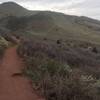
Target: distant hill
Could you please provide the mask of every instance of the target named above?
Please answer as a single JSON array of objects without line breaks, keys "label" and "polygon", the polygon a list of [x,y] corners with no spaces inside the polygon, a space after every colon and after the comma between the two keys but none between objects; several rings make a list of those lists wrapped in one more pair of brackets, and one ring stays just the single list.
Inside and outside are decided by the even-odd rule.
[{"label": "distant hill", "polygon": [[[100,42],[100,21],[86,17],[82,16],[76,16],[66,15],[62,13],[47,11],[30,11],[17,4],[13,2],[7,2],[0,5],[0,16],[1,20],[0,27],[2,27],[8,30],[18,33],[20,36],[22,32],[23,34],[24,35],[29,34],[37,36],[50,38],[55,39],[65,39],[69,38],[83,40],[96,42]],[[8,27],[9,26],[11,27]]]},{"label": "distant hill", "polygon": [[22,16],[31,15],[32,13],[32,11],[29,11],[23,7],[14,2],[6,2],[1,4],[0,5],[0,18],[10,16]]}]

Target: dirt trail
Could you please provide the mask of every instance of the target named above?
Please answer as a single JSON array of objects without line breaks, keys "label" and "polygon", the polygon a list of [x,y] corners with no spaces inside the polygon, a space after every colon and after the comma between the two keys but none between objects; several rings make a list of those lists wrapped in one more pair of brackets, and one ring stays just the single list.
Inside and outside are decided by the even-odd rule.
[{"label": "dirt trail", "polygon": [[7,49],[4,56],[2,63],[0,67],[0,100],[44,100],[39,96],[37,96],[37,95],[33,89],[32,88],[30,84],[29,85],[29,80],[22,76],[13,76],[15,77],[11,76],[15,73],[20,73],[22,66],[22,62],[18,56],[16,52],[16,48],[14,47]]}]

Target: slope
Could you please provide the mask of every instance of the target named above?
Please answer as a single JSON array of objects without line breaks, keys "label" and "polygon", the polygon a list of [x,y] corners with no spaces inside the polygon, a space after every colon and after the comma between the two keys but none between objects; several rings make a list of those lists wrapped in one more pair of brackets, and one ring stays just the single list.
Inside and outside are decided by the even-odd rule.
[{"label": "slope", "polygon": [[0,18],[3,18],[9,16],[27,16],[37,13],[37,11],[35,11],[33,12],[26,9],[18,4],[14,2],[6,2],[1,4],[0,5]]},{"label": "slope", "polygon": [[[31,35],[36,36],[49,38],[56,39],[67,39],[69,38],[77,40],[75,39],[77,39],[89,41],[96,42],[100,43],[100,33],[99,35],[100,27],[100,21],[92,19],[87,17],[81,16],[76,16],[66,15],[62,13],[47,11],[30,11],[26,9],[15,3],[7,2],[8,3],[1,4],[0,7],[1,7],[0,10],[4,12],[4,13],[7,12],[10,16],[6,17],[3,17],[0,21],[1,21],[0,26],[6,29],[11,31],[13,33],[17,33],[15,34],[21,35],[23,34],[25,36],[29,35],[29,37],[33,36]],[[14,13],[11,15],[10,14],[12,11],[13,8]],[[4,11],[1,9],[2,7],[3,6]],[[10,11],[5,11],[8,9]]]}]

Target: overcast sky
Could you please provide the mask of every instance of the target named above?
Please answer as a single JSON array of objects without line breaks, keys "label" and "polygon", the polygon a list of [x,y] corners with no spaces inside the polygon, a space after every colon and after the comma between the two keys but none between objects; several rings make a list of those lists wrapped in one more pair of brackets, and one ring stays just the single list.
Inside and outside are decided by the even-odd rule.
[{"label": "overcast sky", "polygon": [[[12,1],[16,2],[20,4],[26,8],[27,8],[31,10],[49,10],[61,12],[68,14],[74,15],[85,16],[91,17],[97,19],[99,19],[100,21],[100,0],[10,0],[11,1]],[[9,1],[9,0],[0,0],[1,4],[2,2],[6,2]]]}]

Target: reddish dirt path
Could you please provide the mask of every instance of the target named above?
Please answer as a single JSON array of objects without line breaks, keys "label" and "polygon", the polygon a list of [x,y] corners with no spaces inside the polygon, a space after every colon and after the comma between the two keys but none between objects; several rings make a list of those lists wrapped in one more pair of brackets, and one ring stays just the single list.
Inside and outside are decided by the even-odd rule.
[{"label": "reddish dirt path", "polygon": [[22,65],[22,63],[16,52],[16,48],[14,47],[7,49],[4,56],[2,63],[0,67],[0,100],[45,100],[43,99],[39,96],[37,96],[37,95],[33,89],[32,88],[30,84],[29,85],[29,80],[22,76],[13,76],[15,77],[11,76],[15,73],[20,73]]}]

